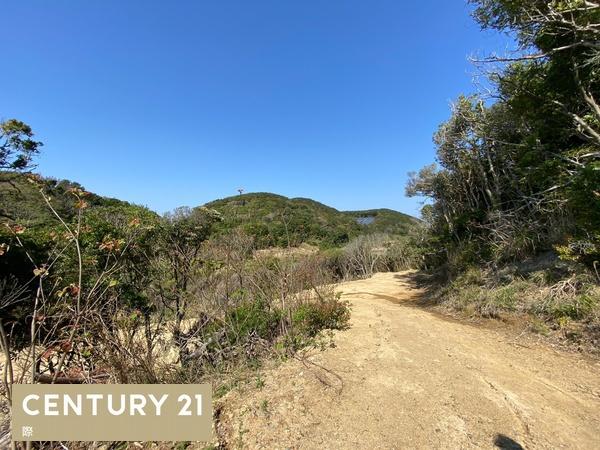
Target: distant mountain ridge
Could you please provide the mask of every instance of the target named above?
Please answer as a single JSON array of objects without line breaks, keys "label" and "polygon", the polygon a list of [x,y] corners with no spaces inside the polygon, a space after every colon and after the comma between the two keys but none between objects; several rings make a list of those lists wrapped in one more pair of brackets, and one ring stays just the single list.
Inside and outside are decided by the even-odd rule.
[{"label": "distant mountain ridge", "polygon": [[256,237],[258,245],[262,247],[296,245],[306,242],[321,246],[341,246],[353,237],[361,234],[378,232],[404,236],[421,223],[418,219],[403,213],[389,209],[375,209],[360,211],[341,211],[309,198],[291,198],[271,193],[249,193],[212,201],[203,205],[208,208],[215,209],[223,215],[223,222],[220,226],[221,233],[238,227]]},{"label": "distant mountain ridge", "polygon": [[[420,223],[418,219],[390,209],[376,209],[360,211],[342,211],[308,198],[291,198],[271,193],[249,193],[211,201],[202,206],[219,211],[223,220],[215,226],[215,234],[225,234],[235,229],[240,229],[254,237],[258,248],[295,246],[306,243],[324,248],[342,246],[358,235],[369,233],[385,233],[393,235],[406,235]],[[27,181],[23,175],[0,172],[0,215],[6,220],[19,222],[29,227],[54,223],[56,219],[46,205],[36,187]],[[80,184],[66,180],[58,180],[50,178],[39,178],[45,190],[52,198],[52,203],[60,215],[69,221],[75,216],[74,197],[69,191],[74,188],[85,189]],[[143,214],[158,215],[144,207],[127,202],[90,193],[85,199],[92,211],[98,208],[112,208]]]}]

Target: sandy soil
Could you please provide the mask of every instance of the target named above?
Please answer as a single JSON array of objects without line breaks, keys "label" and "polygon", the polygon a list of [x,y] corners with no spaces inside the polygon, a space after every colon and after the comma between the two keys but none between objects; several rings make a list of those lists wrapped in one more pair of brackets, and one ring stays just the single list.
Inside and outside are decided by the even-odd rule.
[{"label": "sandy soil", "polygon": [[600,363],[575,354],[563,353],[542,344],[524,343],[505,330],[487,329],[447,319],[411,304],[422,293],[414,287],[409,273],[392,274],[387,273],[366,280],[344,283],[339,288],[353,306],[351,329],[337,334],[335,348],[313,354],[305,360],[291,360],[264,374],[264,387],[252,387],[230,393],[223,399],[219,425],[220,434],[230,448],[301,449],[492,448],[600,448]]}]

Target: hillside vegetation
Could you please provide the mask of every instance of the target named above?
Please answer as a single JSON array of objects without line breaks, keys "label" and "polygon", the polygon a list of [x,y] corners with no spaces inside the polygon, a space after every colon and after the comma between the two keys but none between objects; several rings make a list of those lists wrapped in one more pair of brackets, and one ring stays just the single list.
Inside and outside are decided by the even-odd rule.
[{"label": "hillside vegetation", "polygon": [[191,382],[213,379],[217,387],[228,381],[226,374],[246,365],[257,367],[263,357],[289,355],[306,346],[320,346],[323,331],[344,328],[348,320],[348,309],[329,286],[334,278],[319,256],[298,259],[254,258],[254,238],[238,229],[225,234],[217,230],[223,219],[219,212],[205,207],[180,208],[162,217],[143,207],[94,195],[75,183],[12,173],[3,178],[0,202],[5,220],[0,232],[0,339],[5,358],[12,366],[1,391],[10,399],[10,388],[17,378],[45,382],[55,377],[73,382]]},{"label": "hillside vegetation", "polygon": [[343,214],[351,218],[357,223],[361,224],[361,230],[366,230],[371,233],[385,233],[395,235],[406,235],[414,231],[416,225],[421,225],[421,222],[413,217],[397,211],[388,209],[372,209],[374,210],[354,211],[343,212]]},{"label": "hillside vegetation", "polygon": [[[450,119],[442,124],[435,136],[437,162],[413,174],[407,189],[407,195],[428,197],[433,201],[423,209],[423,217],[429,225],[425,261],[445,274],[447,285],[439,297],[439,302],[469,312],[492,317],[519,311],[535,317],[541,330],[556,329],[577,340],[581,338],[581,327],[590,333],[597,344],[600,327],[600,136],[600,3],[591,1],[501,0],[472,0],[475,18],[483,29],[493,29],[513,36],[520,47],[513,53],[502,57],[493,55],[480,61],[492,87],[490,94],[463,95],[455,101]],[[535,260],[543,253],[545,262],[535,270],[514,269],[524,260]]]},{"label": "hillside vegetation", "polygon": [[[203,205],[221,213],[223,220],[217,227],[218,231],[224,234],[238,228],[255,237],[257,246],[261,248],[274,247],[299,246],[302,242],[322,247],[341,247],[360,234],[385,233],[396,235],[406,235],[419,225],[419,221],[412,217],[395,211],[383,209],[365,211],[343,212],[313,200],[304,198],[289,198],[279,195],[267,193],[250,193],[218,200]],[[360,218],[373,218],[369,223],[361,224]]]},{"label": "hillside vegetation", "polygon": [[[53,213],[41,199],[39,189],[42,189],[52,197],[53,206],[63,218],[70,220],[78,213],[73,203],[73,190],[85,190],[80,184],[72,181],[41,177],[37,178],[38,184],[31,183],[24,175],[5,171],[0,173],[0,216],[10,221],[16,221],[33,226],[47,224],[53,222],[55,218]],[[89,192],[86,197],[86,202],[90,208],[102,207],[137,208],[149,211],[145,208],[133,205],[125,201],[101,196]]]},{"label": "hillside vegetation", "polygon": [[[45,383],[57,378],[61,382],[212,382],[218,394],[240,372],[256,370],[264,358],[289,356],[306,347],[326,348],[330,330],[346,329],[349,318],[348,305],[333,291],[332,284],[342,279],[371,276],[375,271],[409,267],[419,256],[410,244],[422,227],[416,219],[389,210],[343,213],[310,199],[290,199],[272,194],[248,194],[193,208],[183,207],[161,216],[144,207],[90,193],[77,183],[30,174],[22,164],[0,172],[0,211],[4,219],[0,231],[0,343],[9,368],[1,390],[9,403],[11,387],[18,379]],[[0,143],[5,160],[27,154],[33,132],[19,121],[1,123]],[[303,243],[312,244],[308,253],[257,252],[262,248],[295,246]],[[359,224],[360,217],[373,218],[368,224]]]},{"label": "hillside vegetation", "polygon": [[[21,283],[26,283],[31,279],[32,264],[26,253],[33,259],[45,259],[48,252],[54,246],[57,233],[57,226],[60,226],[59,217],[67,223],[74,223],[83,206],[85,214],[90,221],[97,221],[109,216],[135,218],[155,222],[160,216],[146,208],[115,199],[103,197],[86,191],[80,184],[71,181],[40,177],[28,177],[19,173],[0,172],[0,213],[3,222],[0,228],[0,242],[8,246],[12,243],[10,251],[4,251],[0,260],[0,272],[4,280],[8,278],[17,279]],[[95,233],[94,239],[101,239],[111,235],[110,229],[104,226]],[[25,231],[19,235],[22,245],[14,245],[14,226]],[[52,208],[44,201],[44,196],[49,200]],[[85,192],[84,198],[79,196]]]},{"label": "hillside vegetation", "polygon": [[[360,235],[380,233],[396,236],[407,236],[420,226],[420,221],[413,217],[390,209],[378,209],[342,212],[314,200],[303,198],[290,198],[270,193],[249,193],[244,195],[215,200],[202,206],[220,213],[220,219],[212,231],[215,235],[225,235],[237,229],[254,238],[254,245],[258,248],[297,246],[304,243],[324,248],[341,247]],[[36,177],[37,184],[30,183],[25,175],[6,171],[0,173],[0,215],[9,221],[16,222],[28,227],[43,228],[55,222],[56,216],[40,198],[40,187],[52,200],[52,206],[61,217],[70,222],[78,213],[73,201],[73,190],[86,191],[85,206],[91,210],[112,209],[153,216],[158,219],[158,215],[147,208],[117,199],[104,197],[87,191],[78,182],[42,177]]]},{"label": "hillside vegetation", "polygon": [[[434,137],[437,161],[410,175],[406,195],[427,199],[420,220],[392,210],[340,211],[312,200],[265,193],[250,193],[214,201],[202,206],[178,208],[162,216],[144,207],[92,194],[76,183],[33,176],[33,161],[42,146],[28,125],[14,119],[0,122],[0,343],[5,362],[0,391],[5,401],[0,410],[10,406],[12,385],[18,382],[113,383],[185,383],[212,382],[217,397],[235,385],[240,373],[254,373],[266,358],[288,358],[307,348],[324,349],[331,345],[332,330],[346,330],[350,319],[349,305],[333,287],[338,281],[372,277],[373,273],[418,268],[431,273],[409,276],[428,282],[427,304],[481,318],[524,320],[528,329],[543,335],[552,334],[598,352],[600,340],[600,2],[579,0],[469,0],[480,27],[510,34],[518,43],[517,51],[505,57],[492,56],[479,61],[489,80],[489,92],[460,96]],[[380,318],[369,320],[369,336],[379,335]],[[393,344],[378,337],[376,345],[388,350]],[[397,276],[386,277],[396,295]],[[278,251],[302,245],[305,252]],[[393,373],[384,375],[393,381],[402,378]],[[447,342],[441,333],[435,342]]]}]

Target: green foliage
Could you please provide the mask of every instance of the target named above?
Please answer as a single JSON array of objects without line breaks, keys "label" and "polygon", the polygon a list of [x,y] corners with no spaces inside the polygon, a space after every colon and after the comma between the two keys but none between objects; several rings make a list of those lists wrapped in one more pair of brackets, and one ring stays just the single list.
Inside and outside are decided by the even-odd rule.
[{"label": "green foliage", "polygon": [[[597,5],[581,0],[468,0],[476,6],[474,16],[483,28],[487,28],[512,32],[523,47],[534,46],[545,52],[561,47],[578,39],[583,43],[594,36],[595,27],[587,27],[587,25],[597,23],[599,15]],[[573,50],[580,50],[578,45]]]},{"label": "green foliage", "polygon": [[336,299],[327,302],[321,301],[302,304],[292,313],[292,322],[296,330],[302,334],[310,338],[314,337],[323,330],[341,330],[346,328],[350,317],[349,304]]},{"label": "green foliage", "polygon": [[[87,193],[76,183],[5,173],[0,174],[7,183],[0,183],[1,197],[0,207],[5,213],[6,221],[0,228],[0,241],[7,249],[0,257],[0,280],[13,282],[22,288],[21,301],[1,306],[0,319],[12,329],[15,346],[24,345],[25,332],[38,286],[38,277],[43,275],[45,284],[53,287],[49,294],[57,301],[48,303],[43,314],[48,317],[60,317],[71,312],[72,304],[81,292],[103,291],[107,296],[119,297],[122,308],[140,308],[148,303],[141,288],[149,279],[142,269],[145,259],[145,255],[151,244],[153,231],[160,217],[145,208]],[[81,269],[78,263],[78,250],[81,255]],[[109,269],[110,276],[99,275]],[[77,236],[78,248],[73,244]]]},{"label": "green foliage", "polygon": [[355,228],[351,220],[342,216],[335,210],[319,203],[303,199],[289,199],[285,197],[272,194],[257,193],[228,198],[209,203],[205,206],[219,211],[223,216],[223,223],[217,228],[220,233],[226,233],[233,229],[241,227],[246,233],[254,237],[258,248],[297,246],[304,242],[312,244],[327,246],[333,246],[348,239],[347,233],[349,229]]},{"label": "green foliage", "polygon": [[352,211],[342,213],[352,218],[355,222],[364,223],[361,227],[361,232],[366,234],[377,233],[381,233],[393,235],[406,235],[412,232],[419,225],[419,221],[408,215],[389,209],[373,209],[375,210]]},{"label": "green foliage", "polygon": [[323,265],[326,270],[337,280],[341,280],[345,278],[344,261],[344,257],[345,253],[343,248],[331,248],[325,250],[321,252],[321,256],[323,259]]},{"label": "green foliage", "polygon": [[599,299],[594,294],[581,294],[567,300],[559,302],[553,302],[546,308],[545,312],[558,321],[563,318],[567,318],[575,320],[580,320],[590,316],[599,303]]},{"label": "green foliage", "polygon": [[[33,302],[41,276],[49,290],[44,301],[44,323],[40,330],[40,338],[56,342],[66,339],[73,309],[81,300],[110,340],[104,362],[117,370],[123,380],[155,381],[158,374],[147,369],[153,351],[151,342],[165,320],[171,322],[172,334],[182,365],[205,371],[207,367],[221,367],[241,359],[250,361],[277,344],[283,344],[286,353],[311,344],[322,329],[339,328],[348,320],[346,306],[336,299],[323,297],[313,306],[293,299],[281,304],[277,302],[282,296],[313,288],[321,267],[272,258],[253,259],[254,242],[240,228],[259,229],[256,238],[283,245],[283,236],[292,236],[292,243],[308,240],[330,246],[347,240],[347,229],[359,227],[351,219],[332,209],[306,199],[287,201],[281,220],[249,221],[238,221],[239,210],[224,208],[225,215],[212,208],[180,208],[162,217],[142,207],[88,193],[77,183],[3,173],[11,182],[0,185],[7,225],[0,229],[0,266],[3,285],[14,278],[16,286],[25,286],[22,302],[2,306],[0,319],[12,330],[14,346],[26,346]],[[127,362],[131,355],[113,344],[137,333],[148,341],[144,364]],[[211,292],[223,306],[207,315],[199,296]],[[195,335],[189,335],[185,322],[191,311],[205,318]],[[187,344],[198,336],[206,340],[206,354],[194,354]],[[69,340],[89,342],[89,324]],[[229,290],[231,272],[235,272],[236,290]],[[275,205],[267,204],[264,211],[278,208],[281,198],[275,198]],[[291,274],[287,272],[289,264],[299,264],[300,268]],[[248,214],[256,214],[256,204],[245,209]],[[294,313],[302,304],[304,309],[299,315]],[[305,316],[295,323],[292,317]],[[248,290],[246,283],[256,288]],[[85,348],[82,354],[91,355]]]},{"label": "green foliage", "polygon": [[[196,352],[184,356],[184,365],[195,370],[206,370],[206,366],[218,370],[224,370],[229,364],[252,363],[265,354],[274,350],[282,355],[291,354],[306,346],[317,346],[322,332],[329,330],[341,330],[346,328],[349,320],[349,305],[332,296],[323,297],[317,300],[306,302],[289,301],[285,306],[274,303],[271,299],[255,297],[248,292],[240,293],[238,303],[228,307],[222,317],[202,314],[198,321],[184,336],[193,336],[198,342],[203,343],[203,349],[201,353]],[[259,387],[264,384],[260,378],[256,381]]]},{"label": "green foliage", "polygon": [[[69,222],[73,220],[77,214],[76,199],[72,192],[79,190],[85,191],[80,184],[66,180],[59,180],[35,176],[29,176],[2,171],[0,175],[0,213],[8,222],[16,222],[27,227],[44,228],[53,228],[58,220],[45,203],[41,195],[40,190],[50,197],[52,205],[60,216],[65,220]],[[134,206],[126,202],[115,199],[103,197],[92,193],[87,193],[85,201],[90,208],[101,206],[127,207]]]},{"label": "green foliage", "polygon": [[32,159],[39,151],[39,149],[43,144],[32,139],[34,135],[31,128],[26,124],[20,121],[13,119],[4,121],[0,121],[0,170],[19,171],[25,171],[32,168]]},{"label": "green foliage", "polygon": [[[339,247],[349,242],[351,238],[363,233],[374,233],[384,229],[393,234],[405,234],[419,223],[412,217],[390,210],[382,210],[343,212],[309,199],[299,198],[290,199],[279,195],[264,193],[252,193],[211,202],[204,206],[219,211],[224,219],[216,228],[218,233],[225,234],[240,227],[245,233],[254,237],[257,248],[297,246],[306,243],[325,248]],[[357,220],[362,217],[374,217],[373,223],[362,227]]]},{"label": "green foliage", "polygon": [[225,320],[228,325],[227,330],[228,341],[232,344],[236,343],[240,338],[244,339],[250,336],[257,336],[262,339],[271,341],[276,334],[282,315],[281,311],[270,308],[269,303],[261,299],[247,301],[228,311]]},{"label": "green foliage", "polygon": [[[494,104],[479,96],[461,96],[455,103],[450,119],[441,125],[435,136],[438,165],[426,167],[412,176],[407,188],[407,195],[427,196],[433,200],[427,211],[431,237],[429,260],[439,265],[448,264],[451,273],[458,273],[470,264],[487,263],[500,264],[520,259],[556,247],[563,256],[580,261],[591,267],[600,260],[600,243],[598,233],[600,226],[600,111],[597,100],[600,96],[600,53],[596,31],[600,23],[599,8],[581,1],[471,0],[475,6],[474,15],[483,28],[491,28],[511,33],[523,46],[500,70],[491,74],[490,80],[496,87]],[[444,256],[435,251],[441,246],[445,248]]]},{"label": "green foliage", "polygon": [[463,273],[454,281],[454,286],[464,286],[473,285],[480,286],[484,285],[485,281],[485,277],[484,273],[480,268],[476,267],[470,267]]},{"label": "green foliage", "polygon": [[579,338],[587,337],[593,339],[600,315],[600,287],[595,285],[589,274],[581,271],[581,267],[577,265],[569,265],[555,260],[545,268],[528,271],[515,270],[498,272],[473,268],[468,269],[438,291],[436,297],[440,304],[468,315],[490,318],[503,319],[509,314],[519,314],[523,317],[527,317],[532,331],[545,335],[549,334],[552,330],[562,330],[566,334],[577,328]]}]

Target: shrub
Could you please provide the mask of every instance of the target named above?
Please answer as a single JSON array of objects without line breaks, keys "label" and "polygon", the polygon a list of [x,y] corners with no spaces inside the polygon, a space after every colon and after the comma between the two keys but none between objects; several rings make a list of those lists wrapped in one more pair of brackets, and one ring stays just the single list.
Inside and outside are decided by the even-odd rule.
[{"label": "shrub", "polygon": [[292,314],[292,322],[295,327],[295,331],[300,333],[309,337],[315,337],[321,330],[342,330],[347,328],[350,316],[349,303],[342,301],[337,297],[328,301],[319,301],[300,305]]},{"label": "shrub", "polygon": [[225,320],[225,325],[229,342],[233,344],[249,336],[255,336],[268,341],[272,341],[277,332],[282,316],[282,311],[278,310],[272,310],[269,306],[267,302],[261,299],[246,301],[227,312]]},{"label": "shrub", "polygon": [[555,295],[548,298],[543,302],[538,310],[541,313],[546,315],[553,320],[558,321],[565,318],[575,320],[582,320],[590,317],[593,313],[600,302],[600,297],[598,293],[590,290],[580,294],[559,296]]}]

